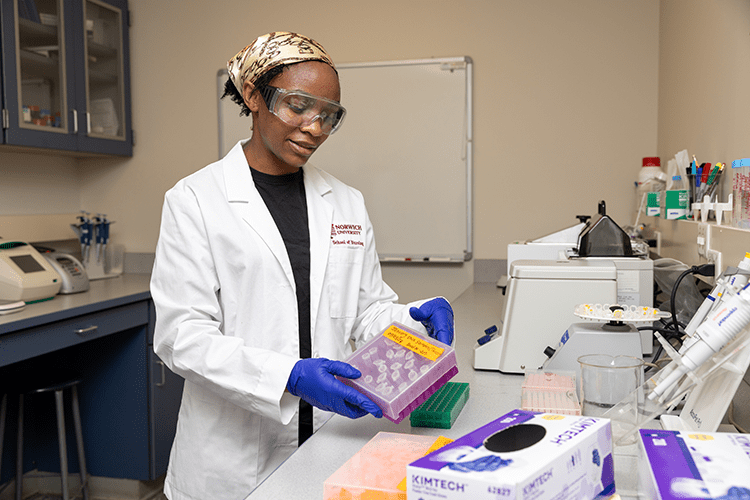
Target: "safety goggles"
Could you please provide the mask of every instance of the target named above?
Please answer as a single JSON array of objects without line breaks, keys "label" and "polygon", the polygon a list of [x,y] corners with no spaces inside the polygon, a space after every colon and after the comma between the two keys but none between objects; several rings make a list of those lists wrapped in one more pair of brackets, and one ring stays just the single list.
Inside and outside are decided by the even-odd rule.
[{"label": "safety goggles", "polygon": [[322,132],[329,135],[335,132],[340,126],[347,112],[338,102],[315,96],[299,90],[289,90],[266,86],[261,93],[269,111],[287,124],[296,127],[305,127],[319,120]]}]

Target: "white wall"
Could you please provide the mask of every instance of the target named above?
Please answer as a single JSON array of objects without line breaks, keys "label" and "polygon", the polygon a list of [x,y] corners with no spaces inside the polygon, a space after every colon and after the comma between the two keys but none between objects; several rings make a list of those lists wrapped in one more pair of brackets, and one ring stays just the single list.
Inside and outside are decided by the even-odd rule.
[{"label": "white wall", "polygon": [[[480,259],[504,259],[508,242],[539,236],[573,224],[575,214],[594,214],[599,200],[606,199],[609,213],[617,222],[628,223],[635,206],[630,190],[642,157],[655,155],[657,134],[658,46],[659,0],[602,1],[598,0],[491,0],[333,1],[315,4],[294,0],[283,3],[241,1],[130,0],[133,121],[136,139],[133,159],[80,160],[81,207],[119,221],[112,228],[112,239],[126,245],[127,252],[152,252],[156,243],[163,193],[182,177],[216,159],[217,131],[215,76],[226,60],[258,35],[275,29],[298,31],[318,39],[338,62],[406,59],[469,55],[475,62],[475,116],[474,257]],[[384,274],[403,299],[436,294],[455,296],[474,280],[472,262],[458,267],[385,267]],[[0,199],[0,215],[6,210]]]}]

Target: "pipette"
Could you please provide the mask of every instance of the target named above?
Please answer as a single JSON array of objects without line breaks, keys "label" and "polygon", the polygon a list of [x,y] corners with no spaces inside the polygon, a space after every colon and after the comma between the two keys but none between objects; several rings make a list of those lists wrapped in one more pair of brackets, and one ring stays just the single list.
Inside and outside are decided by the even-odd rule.
[{"label": "pipette", "polygon": [[[708,295],[685,328],[685,332],[688,337],[679,352],[684,353],[695,340],[693,337],[695,332],[698,327],[712,311],[716,309],[720,304],[746,285],[750,277],[750,252],[746,252],[744,259],[737,265],[737,271],[726,276],[722,275],[717,281],[715,286]],[[729,268],[726,273],[729,273]]]},{"label": "pipette", "polygon": [[670,389],[687,373],[694,371],[713,355],[718,352],[747,326],[750,322],[750,291],[746,291],[749,285],[745,285],[740,291],[729,299],[708,319],[701,324],[697,329],[692,343],[682,356],[680,363],[669,375],[656,385],[648,397],[651,401],[664,394]]}]

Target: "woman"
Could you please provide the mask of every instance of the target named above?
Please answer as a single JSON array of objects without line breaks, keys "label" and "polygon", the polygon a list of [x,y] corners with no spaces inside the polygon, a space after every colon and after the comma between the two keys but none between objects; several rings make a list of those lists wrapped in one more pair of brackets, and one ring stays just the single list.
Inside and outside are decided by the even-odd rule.
[{"label": "woman", "polygon": [[356,419],[369,413],[379,418],[383,413],[371,400],[337,380],[334,375],[357,379],[360,371],[341,361],[351,353],[350,340],[359,346],[396,320],[451,344],[453,335],[453,312],[443,297],[406,305],[396,304],[397,296],[382,280],[372,229],[361,194],[321,170],[305,165],[312,154],[342,123],[346,111],[340,104],[340,86],[334,64],[323,48],[313,40],[294,33],[276,32],[260,37],[230,60],[227,92],[253,120],[252,138],[240,142],[222,159],[181,180],[166,194],[151,286],[157,317],[154,346],[157,355],[186,382],[164,490],[169,499],[242,499],[334,412]]}]

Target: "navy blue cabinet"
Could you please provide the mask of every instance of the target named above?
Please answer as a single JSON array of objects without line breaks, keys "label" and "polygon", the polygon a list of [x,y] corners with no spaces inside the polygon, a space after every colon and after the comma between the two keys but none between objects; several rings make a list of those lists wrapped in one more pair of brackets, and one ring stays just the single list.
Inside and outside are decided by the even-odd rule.
[{"label": "navy blue cabinet", "polygon": [[[154,480],[166,472],[169,454],[174,437],[183,385],[183,379],[169,371],[154,354],[152,344],[155,315],[152,300],[139,300],[115,307],[93,308],[84,314],[51,321],[32,327],[15,329],[11,325],[0,326],[0,379],[7,387],[31,375],[56,370],[75,371],[81,378],[80,403],[88,472],[93,476],[145,480]],[[49,423],[54,417],[54,404],[45,395],[27,395],[25,404],[27,419],[25,436],[24,471],[35,469],[59,473],[56,427]],[[9,480],[13,475],[15,458],[14,448],[16,401],[9,398],[0,484]],[[68,439],[70,471],[78,472],[78,464],[71,424]]]},{"label": "navy blue cabinet", "polygon": [[0,0],[2,73],[0,77],[3,93],[3,144],[30,148],[41,148],[79,153],[92,153],[127,156],[132,155],[132,138],[129,57],[129,17],[126,0]]}]

